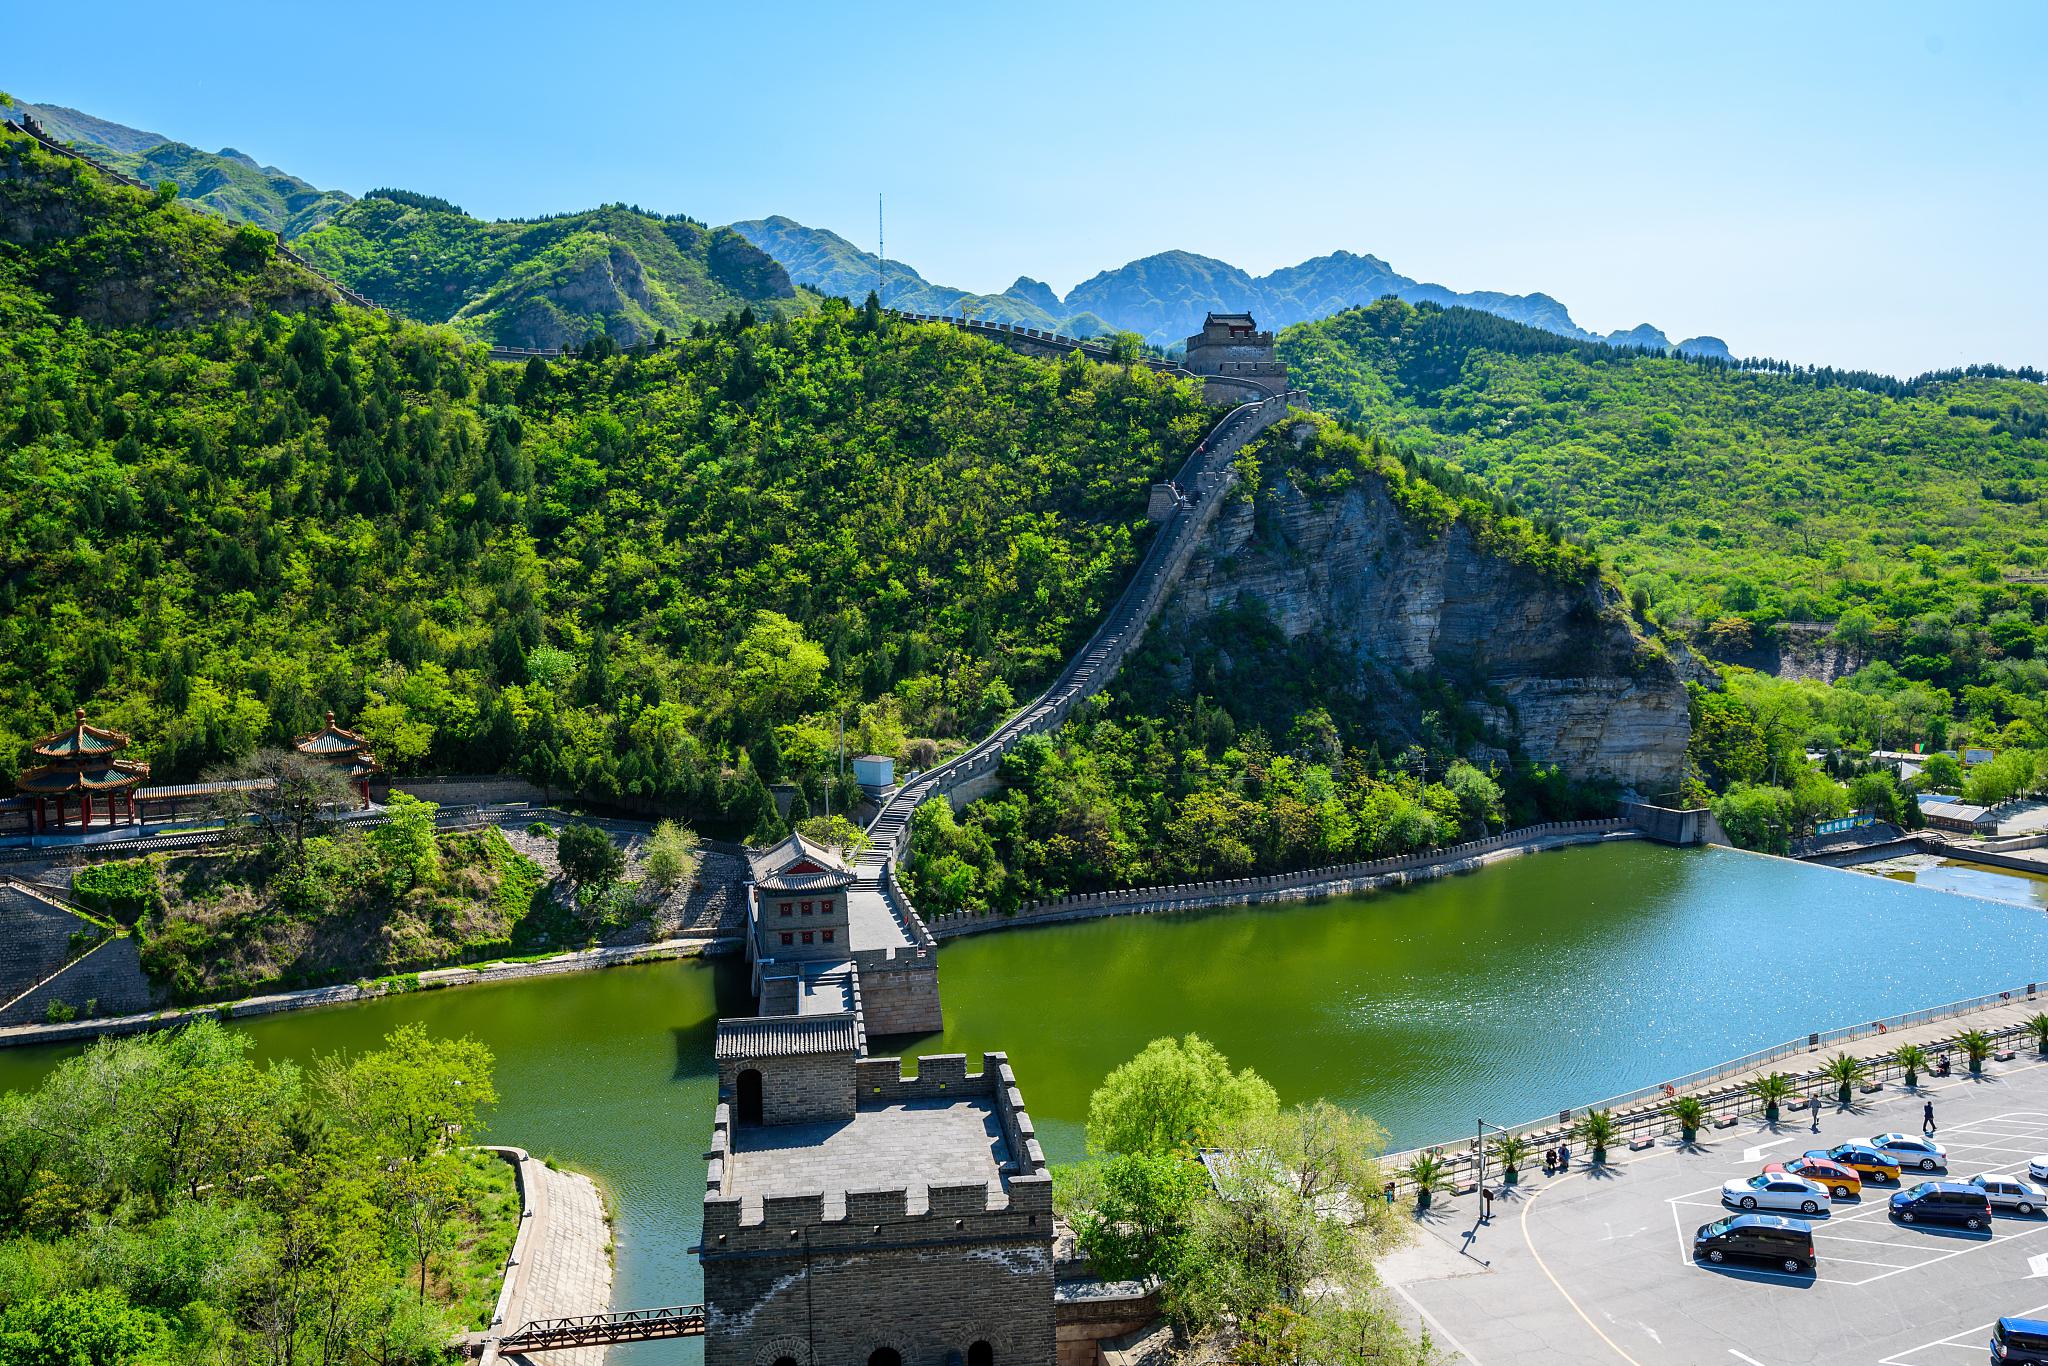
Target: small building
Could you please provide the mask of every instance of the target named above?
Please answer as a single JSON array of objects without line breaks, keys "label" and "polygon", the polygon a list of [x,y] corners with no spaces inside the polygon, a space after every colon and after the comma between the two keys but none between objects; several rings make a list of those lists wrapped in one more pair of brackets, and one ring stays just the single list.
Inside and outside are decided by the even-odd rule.
[{"label": "small building", "polygon": [[852,955],[847,904],[856,876],[836,851],[794,833],[777,845],[747,853],[752,880],[750,903],[756,961],[845,960]]},{"label": "small building", "polygon": [[357,791],[361,807],[370,806],[369,780],[382,770],[368,747],[368,741],[360,734],[338,727],[333,712],[328,711],[323,729],[296,738],[293,747],[300,754],[328,765],[344,774]]},{"label": "small building", "polygon": [[1249,313],[1207,313],[1202,331],[1185,340],[1185,367],[1190,373],[1218,382],[1208,387],[1234,388],[1243,391],[1237,397],[1280,394],[1287,390],[1287,368],[1277,360],[1272,332],[1260,330]]},{"label": "small building", "polygon": [[854,774],[864,793],[870,797],[878,797],[894,786],[894,758],[887,756],[869,754],[857,757],[853,761]]},{"label": "small building", "polygon": [[43,832],[64,827],[70,819],[66,804],[74,803],[80,831],[93,826],[95,799],[104,799],[104,824],[132,824],[138,820],[133,790],[150,774],[148,763],[117,757],[132,742],[127,734],[86,724],[84,707],[76,710],[73,727],[48,735],[31,747],[31,755],[42,762],[24,770],[16,780],[17,790],[33,804],[32,831]]},{"label": "small building", "polygon": [[1961,801],[1957,798],[1947,797],[1929,801],[1926,793],[1919,798],[1920,813],[1929,827],[1962,833],[1991,835],[1997,833],[1997,819],[1990,808]]}]

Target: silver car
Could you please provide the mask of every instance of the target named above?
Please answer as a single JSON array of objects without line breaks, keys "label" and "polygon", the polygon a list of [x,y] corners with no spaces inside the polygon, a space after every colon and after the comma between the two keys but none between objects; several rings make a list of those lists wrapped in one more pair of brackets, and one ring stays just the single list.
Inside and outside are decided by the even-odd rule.
[{"label": "silver car", "polygon": [[2048,1206],[2048,1196],[2040,1188],[2011,1176],[1984,1173],[1970,1177],[1968,1183],[1984,1190],[1994,1211],[2007,1210],[2023,1215],[2032,1215]]},{"label": "silver car", "polygon": [[1947,1168],[1947,1155],[1945,1147],[1929,1138],[1897,1132],[1875,1135],[1869,1142],[1882,1154],[1893,1159],[1903,1168],[1914,1168],[1929,1172]]}]

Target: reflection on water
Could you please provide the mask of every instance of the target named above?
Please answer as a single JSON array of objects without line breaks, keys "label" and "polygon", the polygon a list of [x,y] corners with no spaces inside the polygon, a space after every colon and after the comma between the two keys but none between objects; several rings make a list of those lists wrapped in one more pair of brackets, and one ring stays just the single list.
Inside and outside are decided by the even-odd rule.
[{"label": "reflection on water", "polygon": [[[1469,1134],[1476,1116],[1507,1123],[1650,1083],[1798,1034],[2048,976],[2048,917],[1887,880],[1748,855],[1619,844],[1526,858],[1405,891],[1308,905],[1095,922],[971,938],[944,946],[940,959],[948,1026],[943,1035],[897,1042],[922,1052],[1008,1049],[1046,1148],[1057,1161],[1078,1156],[1086,1096],[1106,1071],[1160,1034],[1199,1031],[1272,1081],[1287,1102],[1325,1095],[1374,1115],[1400,1144]],[[431,993],[239,1022],[265,1059],[369,1048],[401,1021],[482,1039],[496,1051],[500,1097],[490,1134],[599,1177],[618,1213],[615,1304],[625,1307],[694,1302],[701,1285],[694,1257],[715,1084],[711,1037],[719,1014],[748,1012],[743,966],[685,961]],[[29,1086],[69,1050],[0,1050],[0,1087]],[[701,1349],[690,1340],[613,1349],[613,1366],[698,1362]]]}]

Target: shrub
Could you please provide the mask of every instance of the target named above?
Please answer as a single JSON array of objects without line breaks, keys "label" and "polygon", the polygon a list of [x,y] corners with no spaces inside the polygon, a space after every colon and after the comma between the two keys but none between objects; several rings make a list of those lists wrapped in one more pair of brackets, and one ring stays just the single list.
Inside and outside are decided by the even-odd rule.
[{"label": "shrub", "polygon": [[649,878],[663,889],[671,888],[692,878],[699,864],[701,838],[692,831],[674,821],[664,820],[657,825],[650,840],[646,856],[646,868]]},{"label": "shrub", "polygon": [[48,1023],[62,1023],[74,1020],[79,1012],[61,999],[53,998],[46,1003],[45,1018]]},{"label": "shrub", "polygon": [[97,864],[78,870],[73,877],[73,892],[86,906],[127,923],[132,923],[162,905],[163,900],[157,879],[157,863],[153,858],[119,860]]}]

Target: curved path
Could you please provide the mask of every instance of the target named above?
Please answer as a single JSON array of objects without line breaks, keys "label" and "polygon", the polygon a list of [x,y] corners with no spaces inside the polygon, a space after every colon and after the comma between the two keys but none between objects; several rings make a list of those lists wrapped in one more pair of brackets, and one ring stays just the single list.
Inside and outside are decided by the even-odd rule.
[{"label": "curved path", "polygon": [[859,861],[867,869],[900,859],[907,848],[911,815],[924,800],[947,793],[994,770],[1002,758],[1022,737],[1056,729],[1075,704],[1099,691],[1114,676],[1126,655],[1135,647],[1217,513],[1235,479],[1234,457],[1247,441],[1286,416],[1290,402],[1303,396],[1294,391],[1234,408],[1217,423],[1179,471],[1175,481],[1184,495],[1180,504],[1161,526],[1132,578],[1102,624],[1049,688],[973,747],[906,784],[881,808],[867,830],[872,845]]}]

